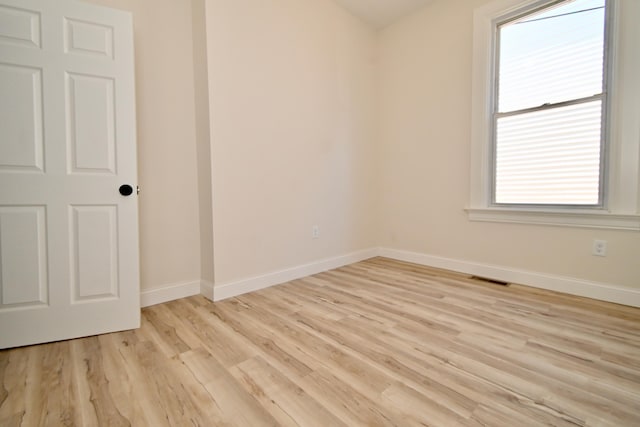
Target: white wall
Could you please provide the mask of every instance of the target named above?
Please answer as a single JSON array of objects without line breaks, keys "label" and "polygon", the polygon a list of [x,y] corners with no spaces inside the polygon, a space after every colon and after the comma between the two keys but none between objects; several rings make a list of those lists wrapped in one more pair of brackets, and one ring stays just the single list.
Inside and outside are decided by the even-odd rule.
[{"label": "white wall", "polygon": [[[436,0],[432,5],[386,29],[380,35],[379,68],[381,157],[382,161],[381,246],[454,259],[629,287],[640,288],[640,232],[470,222],[463,210],[469,200],[470,124],[472,49],[472,18],[474,8],[489,2],[485,0]],[[608,256],[603,259],[590,254],[593,239],[608,240]]]},{"label": "white wall", "polygon": [[141,192],[139,197],[141,284],[142,291],[200,280],[200,254],[198,185],[196,163],[196,141],[194,120],[194,76],[192,42],[192,18],[190,2],[170,0],[86,0],[93,3],[132,12],[134,21],[139,182]]},{"label": "white wall", "polygon": [[[469,170],[472,12],[486,0],[440,0],[378,34],[329,1],[301,0],[86,0],[133,12],[135,32],[140,201],[142,289],[147,290],[204,279],[220,285],[371,247],[381,246],[431,255],[640,288],[640,233],[469,222],[463,209],[468,204]],[[590,255],[593,238],[609,241],[609,257],[599,259]],[[311,225],[319,224],[322,237],[311,240]],[[213,189],[213,210],[208,204]]]},{"label": "white wall", "polygon": [[[375,246],[376,198],[375,150],[373,145],[375,36],[372,30],[329,1],[273,0],[207,0],[207,16],[213,193],[214,255],[216,286],[277,271]],[[320,239],[311,239],[311,227],[316,224],[320,227]]]}]

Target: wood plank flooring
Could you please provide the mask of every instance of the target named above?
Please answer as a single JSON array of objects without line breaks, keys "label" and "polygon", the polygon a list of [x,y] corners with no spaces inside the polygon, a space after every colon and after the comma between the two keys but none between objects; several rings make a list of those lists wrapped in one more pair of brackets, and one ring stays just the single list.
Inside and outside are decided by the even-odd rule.
[{"label": "wood plank flooring", "polygon": [[138,330],[2,351],[0,355],[0,426],[433,426],[640,426],[640,309],[547,292],[514,285],[506,287],[480,282],[462,275],[379,258],[373,259],[215,304],[198,296],[143,309],[143,326]]}]

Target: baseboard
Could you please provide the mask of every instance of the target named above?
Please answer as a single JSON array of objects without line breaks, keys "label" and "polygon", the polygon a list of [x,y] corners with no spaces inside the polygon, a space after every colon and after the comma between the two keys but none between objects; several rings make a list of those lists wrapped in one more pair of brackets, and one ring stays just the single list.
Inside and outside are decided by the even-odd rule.
[{"label": "baseboard", "polygon": [[377,256],[378,252],[376,248],[372,248],[336,257],[325,259],[307,264],[254,277],[243,280],[233,282],[219,285],[213,288],[213,301],[219,301],[246,293],[255,291],[286,282],[308,276],[354,263]]},{"label": "baseboard", "polygon": [[454,259],[389,248],[372,248],[258,276],[217,286],[205,280],[170,285],[141,292],[141,306],[145,307],[195,295],[201,294],[213,301],[218,301],[340,267],[378,256],[494,279],[579,296],[636,307],[640,307],[640,290],[568,277],[552,275],[506,267]]},{"label": "baseboard", "polygon": [[202,280],[200,284],[200,294],[211,300],[215,299],[214,298],[214,284],[211,282],[204,280]]},{"label": "baseboard", "polygon": [[141,307],[145,307],[154,305],[199,294],[201,293],[201,281],[194,281],[185,283],[167,285],[162,287],[143,291],[140,296]]},{"label": "baseboard", "polygon": [[640,307],[640,289],[634,289],[608,284],[561,276],[551,275],[486,264],[477,263],[388,248],[379,248],[377,255],[397,260],[479,276],[548,290],[636,307]]}]

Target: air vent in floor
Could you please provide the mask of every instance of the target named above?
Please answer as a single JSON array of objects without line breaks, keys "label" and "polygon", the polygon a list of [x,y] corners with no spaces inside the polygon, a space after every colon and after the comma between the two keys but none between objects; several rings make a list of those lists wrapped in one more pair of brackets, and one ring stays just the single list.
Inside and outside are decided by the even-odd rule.
[{"label": "air vent in floor", "polygon": [[494,284],[502,286],[509,286],[509,283],[504,281],[477,276],[471,276],[472,281],[473,280],[482,281],[482,282]]}]

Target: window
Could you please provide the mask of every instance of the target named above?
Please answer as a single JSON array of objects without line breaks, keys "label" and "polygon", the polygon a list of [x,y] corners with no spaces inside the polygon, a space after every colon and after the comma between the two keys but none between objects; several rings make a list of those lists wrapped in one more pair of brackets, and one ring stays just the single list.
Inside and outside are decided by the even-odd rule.
[{"label": "window", "polygon": [[476,10],[474,18],[474,36],[471,168],[471,201],[467,210],[471,220],[499,221],[629,229],[640,229],[638,206],[640,131],[637,127],[640,119],[640,68],[638,52],[634,50],[635,22],[640,16],[640,2],[633,0],[496,0]]},{"label": "window", "polygon": [[603,161],[606,150],[605,120],[606,114],[605,67],[605,0],[577,0],[556,2],[496,25],[496,67],[493,121],[493,204],[509,204],[602,206]]}]

